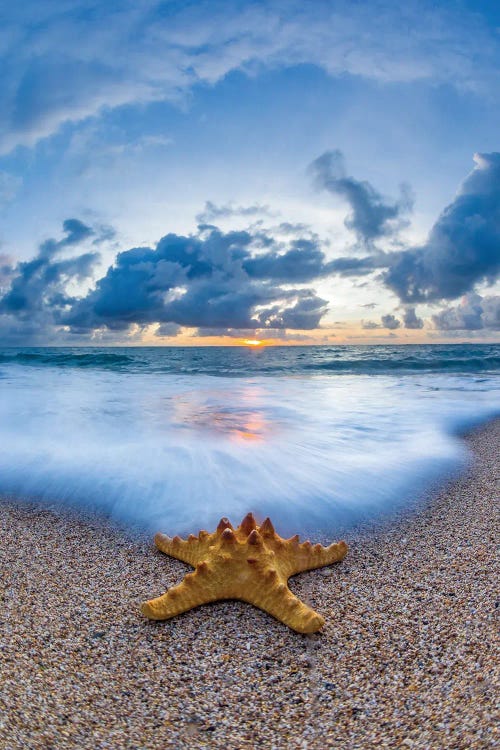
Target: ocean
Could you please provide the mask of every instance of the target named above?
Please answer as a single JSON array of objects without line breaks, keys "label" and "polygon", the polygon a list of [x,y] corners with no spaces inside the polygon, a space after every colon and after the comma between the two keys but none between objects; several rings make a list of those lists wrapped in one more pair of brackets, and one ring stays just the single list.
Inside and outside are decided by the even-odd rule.
[{"label": "ocean", "polygon": [[321,531],[334,536],[336,529],[390,512],[417,498],[425,489],[467,466],[468,453],[458,433],[500,413],[500,345],[457,345],[385,346],[97,348],[0,348],[0,494],[39,500],[54,507],[61,504],[96,509],[105,516],[142,528],[174,534],[213,528],[222,515],[236,522],[251,509],[261,518],[269,514],[281,533]]}]

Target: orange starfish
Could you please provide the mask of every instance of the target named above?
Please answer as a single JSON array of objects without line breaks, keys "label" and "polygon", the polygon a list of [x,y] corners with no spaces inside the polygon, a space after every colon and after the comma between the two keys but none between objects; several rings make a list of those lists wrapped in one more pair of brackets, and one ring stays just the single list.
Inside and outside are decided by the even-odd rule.
[{"label": "orange starfish", "polygon": [[294,596],[287,585],[288,578],[300,572],[322,567],[343,559],[348,551],[347,544],[343,541],[324,547],[320,544],[313,545],[308,541],[300,544],[298,535],[286,540],[277,535],[268,517],[259,528],[250,512],[235,530],[227,518],[222,518],[215,532],[200,531],[198,537],[190,535],[186,541],[177,536],[172,539],[160,533],[155,536],[155,544],[162,552],[195,566],[195,571],[187,575],[182,582],[159,597],[143,603],[141,610],[144,615],[155,620],[167,619],[204,603],[225,599],[239,599],[252,604],[269,613],[296,631],[304,633],[317,632],[324,623],[324,618]]}]

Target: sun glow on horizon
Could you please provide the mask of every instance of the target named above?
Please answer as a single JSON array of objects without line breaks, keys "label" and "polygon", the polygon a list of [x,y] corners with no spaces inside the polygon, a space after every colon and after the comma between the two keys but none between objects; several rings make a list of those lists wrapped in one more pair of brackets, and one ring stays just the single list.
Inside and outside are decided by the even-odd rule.
[{"label": "sun glow on horizon", "polygon": [[245,339],[243,342],[245,345],[253,347],[261,346],[263,345],[263,341],[262,340],[252,339]]}]

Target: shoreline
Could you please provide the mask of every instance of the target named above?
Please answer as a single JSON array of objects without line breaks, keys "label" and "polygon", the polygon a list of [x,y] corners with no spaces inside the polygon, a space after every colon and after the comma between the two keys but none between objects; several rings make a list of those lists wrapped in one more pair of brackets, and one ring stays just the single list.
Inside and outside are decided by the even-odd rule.
[{"label": "shoreline", "polygon": [[211,748],[332,748],[336,747],[489,748],[495,744],[494,700],[500,681],[495,665],[495,590],[499,569],[493,545],[498,529],[498,450],[500,427],[499,418],[472,430],[465,439],[475,458],[467,472],[412,505],[377,523],[370,521],[347,539],[351,549],[343,563],[291,578],[291,589],[327,619],[320,634],[300,636],[261,611],[241,602],[222,602],[204,606],[166,622],[150,623],[140,615],[139,604],[180,581],[189,566],[153,551],[150,537],[127,535],[113,525],[70,511],[61,513],[39,504],[0,500],[2,607],[0,631],[2,690],[0,694],[0,749],[26,748]]}]

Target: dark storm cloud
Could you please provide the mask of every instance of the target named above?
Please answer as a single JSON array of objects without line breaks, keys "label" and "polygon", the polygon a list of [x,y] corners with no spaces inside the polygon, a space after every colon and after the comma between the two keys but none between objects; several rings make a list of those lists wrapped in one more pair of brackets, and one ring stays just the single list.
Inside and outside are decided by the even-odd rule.
[{"label": "dark storm cloud", "polygon": [[424,324],[423,320],[417,316],[414,307],[407,307],[404,312],[403,317],[403,323],[405,328],[410,329],[422,329]]},{"label": "dark storm cloud", "polygon": [[[404,328],[421,329],[424,323],[415,313],[415,303],[451,299],[471,291],[477,282],[494,280],[500,266],[500,153],[476,156],[476,167],[466,180],[455,200],[439,217],[424,245],[388,253],[376,247],[372,240],[387,234],[400,217],[400,208],[388,205],[370,185],[346,177],[332,177],[332,154],[324,155],[313,163],[325,180],[341,181],[352,205],[351,224],[365,240],[365,257],[343,255],[328,261],[319,238],[308,229],[307,236],[287,235],[258,227],[245,230],[224,232],[212,225],[200,225],[193,235],[166,234],[154,247],[133,248],[119,253],[114,262],[89,292],[76,296],[76,288],[87,289],[99,257],[95,251],[76,254],[82,242],[91,248],[113,237],[113,231],[105,227],[93,228],[74,218],[64,221],[62,238],[43,241],[34,260],[14,264],[7,258],[0,259],[0,327],[4,338],[24,325],[28,335],[51,335],[57,328],[86,336],[134,331],[158,323],[157,336],[174,336],[181,326],[202,330],[311,330],[318,327],[327,310],[327,303],[309,286],[324,278],[336,275],[358,279],[373,273],[401,298]],[[491,328],[497,319],[488,298],[483,298],[479,314],[470,297],[467,309],[448,308],[435,315],[434,323],[443,330]],[[402,322],[392,314],[382,316],[381,325],[391,331],[400,327]],[[367,321],[365,328],[376,326]]]},{"label": "dark storm cloud", "polygon": [[[443,212],[434,225],[425,244],[394,252],[383,253],[379,250],[363,258],[341,256],[328,264],[325,273],[336,273],[346,276],[361,276],[382,269],[381,279],[404,303],[433,302],[442,299],[454,299],[472,290],[477,282],[493,282],[500,271],[500,153],[475,155],[476,166],[464,182],[455,199]],[[345,225],[354,230],[365,245],[370,245],[397,230],[405,213],[410,208],[410,201],[404,194],[398,203],[388,204],[370,184],[346,176],[341,152],[327,152],[314,161],[311,167],[317,185],[337,194],[343,195],[350,204],[352,212]],[[408,328],[421,327],[419,321],[408,313]]]},{"label": "dark storm cloud", "polygon": [[345,221],[346,227],[354,231],[360,241],[368,244],[384,236],[392,235],[401,227],[402,219],[412,206],[412,201],[408,188],[402,188],[402,194],[400,200],[395,203],[388,203],[378,191],[367,181],[361,181],[346,175],[343,154],[338,150],[323,153],[311,164],[310,169],[317,187],[328,191],[345,199],[350,205],[351,213]]},{"label": "dark storm cloud", "polygon": [[75,246],[94,235],[94,231],[76,219],[68,219],[63,224],[64,236],[61,240],[49,239],[42,243],[34,259],[8,267],[8,278],[9,284],[0,300],[0,334],[5,341],[33,341],[45,343],[50,339],[55,330],[54,326],[60,323],[62,318],[75,302],[76,298],[67,292],[67,287],[70,282],[83,282],[89,279],[100,256],[97,252],[88,252],[69,258],[58,257],[59,253],[68,248]]},{"label": "dark storm cloud", "polygon": [[458,306],[445,308],[431,318],[436,328],[443,331],[453,331],[460,330],[467,331],[487,329],[492,330],[500,330],[500,295],[482,297],[478,294],[472,293],[465,296]]},{"label": "dark storm cloud", "polygon": [[39,251],[41,255],[50,255],[63,250],[68,247],[74,246],[79,244],[90,237],[95,234],[94,230],[79,220],[74,218],[68,218],[63,223],[63,229],[65,236],[60,240],[50,239],[41,244]]},{"label": "dark storm cloud", "polygon": [[381,321],[382,327],[386,328],[390,330],[395,330],[401,326],[401,322],[392,314],[388,314],[381,317]]},{"label": "dark storm cloud", "polygon": [[10,288],[0,301],[0,313],[13,314],[20,318],[31,316],[46,310],[50,309],[54,312],[71,304],[75,300],[66,294],[65,288],[67,283],[72,280],[81,281],[89,277],[99,257],[98,253],[86,253],[74,258],[57,261],[53,261],[47,255],[40,253],[34,260],[18,264],[13,273],[14,277],[11,283]]},{"label": "dark storm cloud", "polygon": [[118,254],[114,264],[88,295],[74,304],[63,317],[63,322],[77,332],[86,332],[103,327],[117,331],[125,330],[134,324],[141,326],[157,323],[207,329],[226,329],[287,328],[310,329],[317,327],[326,310],[326,303],[312,289],[290,288],[292,284],[303,284],[323,274],[327,266],[323,253],[310,241],[292,242],[288,250],[283,250],[272,238],[260,233],[253,234],[247,231],[224,233],[214,227],[202,226],[194,236],[167,235],[153,248],[135,248]]},{"label": "dark storm cloud", "polygon": [[271,246],[266,253],[254,255],[247,254],[242,261],[243,267],[250,277],[257,279],[272,279],[281,283],[304,283],[336,274],[347,277],[366,275],[386,266],[385,254],[381,253],[363,257],[356,257],[342,256],[327,262],[320,240],[316,237],[312,239],[295,239],[290,242],[287,250],[283,251],[279,245],[275,247]]},{"label": "dark storm cloud", "polygon": [[475,284],[482,281],[493,282],[500,270],[500,153],[475,155],[476,167],[464,182],[456,198],[443,212],[433,227],[425,244],[390,256],[388,269],[383,276],[385,283],[406,303],[454,299],[472,289]]},{"label": "dark storm cloud", "polygon": [[174,337],[178,334],[180,330],[180,326],[174,323],[164,323],[159,326],[155,332],[155,336],[160,337]]},{"label": "dark storm cloud", "polygon": [[[41,244],[35,259],[12,266],[6,262],[4,295],[0,297],[0,309],[4,331],[7,320],[12,331],[37,319],[37,331],[46,330],[47,335],[59,326],[75,334],[92,335],[95,331],[126,332],[158,323],[157,336],[175,336],[181,326],[204,329],[312,329],[317,327],[326,311],[326,302],[304,284],[325,274],[328,267],[323,253],[314,240],[294,240],[284,244],[261,232],[238,231],[224,233],[212,226],[203,226],[192,236],[168,234],[154,247],[133,248],[118,254],[114,263],[87,294],[78,298],[66,290],[90,278],[99,256],[93,252],[74,256],[74,245],[101,236],[76,218],[64,221],[62,240],[50,239]],[[65,257],[71,247],[74,257]]]},{"label": "dark storm cloud", "polygon": [[281,329],[297,329],[310,330],[318,327],[321,318],[327,310],[327,302],[319,297],[310,290],[304,290],[295,294],[295,299],[292,304],[284,308],[278,305],[259,313],[258,319],[261,324],[259,327]]},{"label": "dark storm cloud", "polygon": [[266,253],[251,257],[247,257],[243,262],[243,268],[251,278],[262,279],[271,279],[285,283],[304,283],[329,274],[331,264],[325,263],[325,255],[319,247],[319,241],[301,239],[292,241],[289,249],[285,252],[281,252],[277,249],[272,249]]},{"label": "dark storm cloud", "polygon": [[327,274],[338,274],[346,277],[351,276],[355,277],[369,274],[378,269],[386,267],[387,263],[385,254],[381,253],[360,258],[347,256],[334,259],[328,265]]}]

